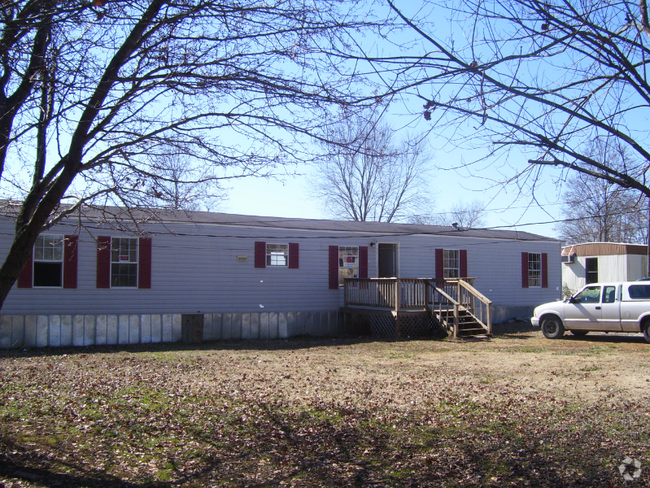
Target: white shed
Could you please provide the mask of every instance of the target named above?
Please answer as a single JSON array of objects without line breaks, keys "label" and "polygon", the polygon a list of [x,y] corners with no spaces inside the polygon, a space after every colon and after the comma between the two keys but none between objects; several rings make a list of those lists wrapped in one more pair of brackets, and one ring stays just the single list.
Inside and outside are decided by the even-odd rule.
[{"label": "white shed", "polygon": [[565,293],[573,293],[587,284],[596,282],[635,281],[647,275],[647,257],[648,247],[645,245],[622,243],[596,242],[594,243],[585,243],[567,246],[562,249],[562,279]]}]

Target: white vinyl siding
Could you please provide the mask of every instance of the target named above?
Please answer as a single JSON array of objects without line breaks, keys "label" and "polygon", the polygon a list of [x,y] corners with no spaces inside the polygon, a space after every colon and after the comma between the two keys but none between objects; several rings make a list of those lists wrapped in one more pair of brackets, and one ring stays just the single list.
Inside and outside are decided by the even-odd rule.
[{"label": "white vinyl siding", "polygon": [[[78,277],[77,290],[49,289],[44,293],[14,287],[5,302],[3,313],[37,314],[42,313],[80,314],[93,313],[135,314],[158,313],[258,313],[336,311],[343,305],[343,291],[329,289],[329,245],[357,248],[371,243],[369,236],[343,231],[319,231],[248,226],[200,224],[189,222],[175,222],[164,224],[148,223],[147,230],[156,236],[152,243],[152,281],[156,283],[154,290],[118,286],[110,290],[96,288],[97,258],[96,233],[80,232],[78,248]],[[530,242],[429,235],[405,235],[391,238],[400,246],[400,277],[435,277],[434,249],[471,249],[469,267],[476,278],[476,287],[496,305],[534,305],[559,298],[561,285],[560,243],[555,241],[536,241],[534,247],[549,254],[549,288],[535,290],[535,295],[521,293],[521,253],[531,246]],[[269,273],[267,269],[255,268],[254,243],[261,240],[271,243],[300,242],[300,267],[289,272]],[[0,217],[0,250],[7,252],[11,243],[12,222]],[[377,246],[368,248],[368,277],[377,277]],[[61,225],[56,228],[57,234],[66,235],[75,233],[75,225]]]}]

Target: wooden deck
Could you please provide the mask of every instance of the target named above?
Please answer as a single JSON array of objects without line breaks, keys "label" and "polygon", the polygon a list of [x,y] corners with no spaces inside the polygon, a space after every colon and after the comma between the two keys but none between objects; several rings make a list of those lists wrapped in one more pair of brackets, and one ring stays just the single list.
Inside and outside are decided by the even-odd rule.
[{"label": "wooden deck", "polygon": [[491,301],[473,287],[474,278],[463,278],[451,280],[424,278],[370,278],[368,279],[345,279],[344,286],[345,305],[343,310],[344,314],[364,313],[377,315],[389,313],[395,318],[396,336],[404,335],[403,330],[413,330],[413,326],[403,327],[404,323],[414,324],[416,316],[433,318],[455,337],[479,335],[492,335]]}]

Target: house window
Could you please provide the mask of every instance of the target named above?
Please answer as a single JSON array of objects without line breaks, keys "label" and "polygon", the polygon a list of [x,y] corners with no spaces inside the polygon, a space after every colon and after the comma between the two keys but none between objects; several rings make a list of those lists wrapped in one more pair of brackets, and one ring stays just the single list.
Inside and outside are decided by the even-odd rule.
[{"label": "house window", "polygon": [[548,283],[549,279],[548,272],[548,253],[535,253],[521,252],[521,265],[522,287],[525,288],[548,288]]},{"label": "house window", "polygon": [[33,263],[33,287],[62,287],[63,281],[64,236],[60,235],[44,235],[38,237],[34,246]]},{"label": "house window", "polygon": [[598,258],[586,258],[586,284],[597,283],[598,281]]},{"label": "house window", "polygon": [[541,253],[528,253],[528,287],[542,287],[542,257]]},{"label": "house window", "polygon": [[345,278],[357,278],[359,275],[359,247],[339,247],[339,285],[342,286]]},{"label": "house window", "polygon": [[254,250],[255,254],[254,263],[255,268],[277,267],[286,267],[290,269],[299,269],[299,243],[277,244],[268,244],[262,241],[256,241]]},{"label": "house window", "polygon": [[443,252],[443,278],[460,278],[460,250],[449,250],[445,249]]},{"label": "house window", "polygon": [[289,257],[289,244],[272,244],[266,243],[266,266],[287,266]]},{"label": "house window", "polygon": [[138,286],[138,270],[137,247],[138,239],[132,238],[111,238],[111,287],[132,287],[134,288]]}]

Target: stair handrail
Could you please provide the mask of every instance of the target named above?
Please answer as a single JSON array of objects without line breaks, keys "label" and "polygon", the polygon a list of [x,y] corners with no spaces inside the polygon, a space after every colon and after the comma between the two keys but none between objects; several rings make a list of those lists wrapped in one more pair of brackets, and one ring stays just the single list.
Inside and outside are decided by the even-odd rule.
[{"label": "stair handrail", "polygon": [[486,308],[486,316],[484,320],[475,314],[475,310],[471,307],[467,308],[467,312],[485,329],[488,335],[492,335],[492,315],[491,311],[492,301],[486,297],[469,283],[462,279],[458,279],[458,285],[459,289],[458,294],[460,299],[461,296],[460,289],[463,288],[469,292],[473,296],[484,304]]},{"label": "stair handrail", "polygon": [[[379,309],[391,309],[398,314],[402,308],[411,310],[415,307],[422,307],[430,313],[435,314],[447,329],[451,329],[453,316],[453,330],[454,336],[458,336],[461,313],[472,317],[475,322],[488,334],[492,334],[492,302],[472,286],[473,278],[444,279],[428,278],[372,278],[368,279],[346,278],[344,282],[344,301],[345,307],[375,307]],[[436,303],[440,304],[439,310],[434,310]],[[420,287],[424,284],[424,290]]]},{"label": "stair handrail", "polygon": [[458,281],[460,285],[469,291],[477,298],[486,304],[491,304],[492,302],[475,288],[467,282],[461,279]]},{"label": "stair handrail", "polygon": [[[432,287],[431,310],[428,310],[430,314],[436,315],[446,328],[449,328],[448,317],[446,313],[443,317],[442,303],[440,303],[440,310],[435,310],[435,295],[436,293],[446,299],[447,303],[453,305],[453,319],[452,323],[453,335],[455,338],[458,334],[460,303],[436,285],[436,280],[427,280],[427,287]],[[445,310],[447,313],[451,310],[449,306]],[[427,304],[427,309],[428,309],[428,302]]]},{"label": "stair handrail", "polygon": [[[428,284],[432,289],[447,300],[451,304],[453,304],[453,336],[458,338],[459,324],[459,315],[461,306],[463,306],[464,311],[472,316],[481,327],[485,329],[489,336],[492,332],[492,317],[491,308],[492,302],[464,279],[461,278],[456,280],[444,280],[449,284],[457,284],[457,300],[438,287],[435,280],[430,280]],[[465,290],[485,305],[486,317],[478,316],[470,303],[463,304],[461,289]],[[441,307],[437,314],[439,319],[448,325],[446,317],[443,317],[443,309]],[[432,308],[435,308],[435,300],[432,300]],[[451,311],[450,306],[446,310],[447,313]]]}]

